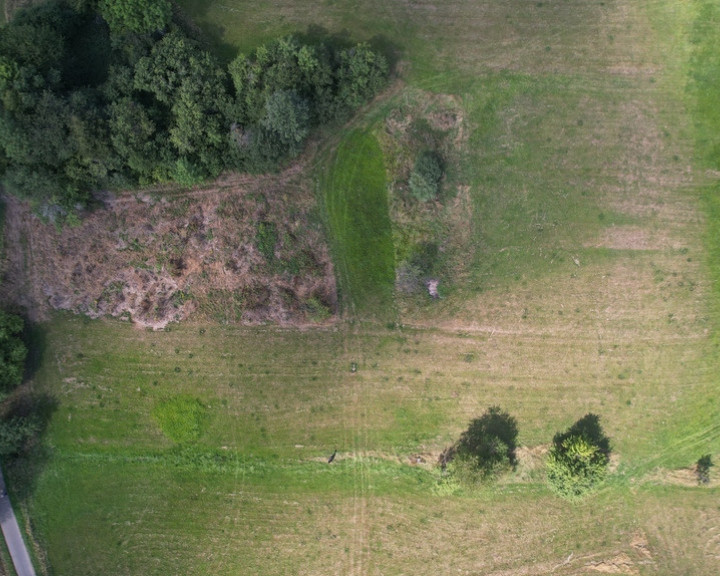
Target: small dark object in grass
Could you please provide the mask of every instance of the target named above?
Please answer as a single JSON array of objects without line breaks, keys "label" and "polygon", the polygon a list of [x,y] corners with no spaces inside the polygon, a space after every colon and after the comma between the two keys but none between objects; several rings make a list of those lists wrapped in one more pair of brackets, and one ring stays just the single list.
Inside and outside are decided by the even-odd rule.
[{"label": "small dark object in grass", "polygon": [[708,484],[710,479],[709,476],[710,469],[713,465],[710,454],[706,454],[699,459],[696,464],[696,473],[697,479],[699,484]]},{"label": "small dark object in grass", "polygon": [[334,451],[328,459],[328,463],[332,463],[335,459],[337,453],[337,449],[334,450]]}]

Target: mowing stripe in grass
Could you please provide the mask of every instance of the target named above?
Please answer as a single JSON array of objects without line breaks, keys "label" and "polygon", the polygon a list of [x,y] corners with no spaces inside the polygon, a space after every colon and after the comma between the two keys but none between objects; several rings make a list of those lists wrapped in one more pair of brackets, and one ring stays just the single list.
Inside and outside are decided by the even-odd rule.
[{"label": "mowing stripe in grass", "polygon": [[354,315],[384,317],[391,308],[394,279],[394,262],[391,227],[388,210],[385,171],[381,149],[375,137],[369,131],[355,130],[343,140],[332,158],[326,175],[321,180],[321,191],[335,255],[336,272],[342,301],[347,311]]}]

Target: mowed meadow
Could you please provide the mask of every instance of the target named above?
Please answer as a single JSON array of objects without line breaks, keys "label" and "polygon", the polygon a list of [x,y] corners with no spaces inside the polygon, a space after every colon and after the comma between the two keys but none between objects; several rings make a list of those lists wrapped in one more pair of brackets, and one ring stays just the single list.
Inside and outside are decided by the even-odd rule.
[{"label": "mowed meadow", "polygon": [[[302,159],[322,206],[341,296],[342,319],[317,328],[243,327],[185,322],[154,333],[117,321],[58,315],[43,327],[43,353],[27,388],[50,399],[44,449],[8,468],[12,496],[17,498],[41,573],[61,575],[130,574],[378,575],[383,574],[717,574],[720,568],[720,511],[717,481],[697,487],[691,468],[703,453],[720,460],[719,351],[715,196],[717,173],[706,155],[713,143],[697,110],[692,78],[707,77],[716,60],[697,58],[710,3],[673,0],[359,1],[187,2],[179,3],[227,57],[284,33],[343,34],[377,43],[394,55],[396,75],[389,89],[347,126],[315,143]],[[519,467],[497,482],[471,490],[444,483],[435,461],[476,415],[497,404],[519,420]],[[553,495],[544,483],[543,459],[553,435],[590,411],[598,414],[614,448],[609,479],[598,492],[572,505]],[[442,143],[448,163],[442,196],[434,205],[418,208],[403,196],[403,139],[388,134],[391,126],[452,111]],[[393,290],[393,259],[401,243],[431,238],[441,245],[436,271],[442,298]]]}]

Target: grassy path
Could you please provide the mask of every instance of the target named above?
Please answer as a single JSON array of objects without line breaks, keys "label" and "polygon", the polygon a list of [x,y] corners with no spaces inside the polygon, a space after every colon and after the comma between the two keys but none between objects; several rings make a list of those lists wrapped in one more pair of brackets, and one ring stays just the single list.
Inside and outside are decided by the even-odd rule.
[{"label": "grassy path", "polygon": [[392,309],[392,296],[394,281],[394,269],[392,239],[387,203],[387,196],[383,158],[378,142],[370,132],[356,129],[342,140],[333,156],[326,173],[320,180],[321,195],[324,200],[342,303],[351,315],[359,317],[386,317]]}]

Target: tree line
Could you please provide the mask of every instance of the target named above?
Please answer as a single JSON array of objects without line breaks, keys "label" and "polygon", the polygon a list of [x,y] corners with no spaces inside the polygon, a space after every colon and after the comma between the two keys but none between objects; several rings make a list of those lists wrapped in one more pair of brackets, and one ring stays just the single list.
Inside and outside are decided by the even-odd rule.
[{"label": "tree line", "polygon": [[174,17],[170,0],[58,0],[19,11],[0,31],[0,174],[7,192],[63,212],[89,204],[93,191],[173,182],[187,187],[215,177],[224,170],[272,171],[300,153],[308,136],[320,125],[344,120],[381,90],[387,81],[388,64],[383,55],[366,44],[306,43],[290,35],[238,56],[225,68],[180,18]]},{"label": "tree line", "polygon": [[[492,480],[504,473],[515,469],[518,463],[516,454],[518,431],[517,419],[499,407],[493,406],[480,416],[471,420],[467,428],[455,443],[441,453],[439,460],[444,480],[454,481],[462,485],[472,485]],[[578,500],[597,489],[608,476],[611,451],[610,440],[601,426],[599,416],[589,412],[565,430],[555,434],[547,454],[545,465],[545,474],[548,486],[554,493],[569,500]],[[699,458],[693,468],[699,485],[710,483],[710,468],[714,466],[711,455],[705,454]]]}]

